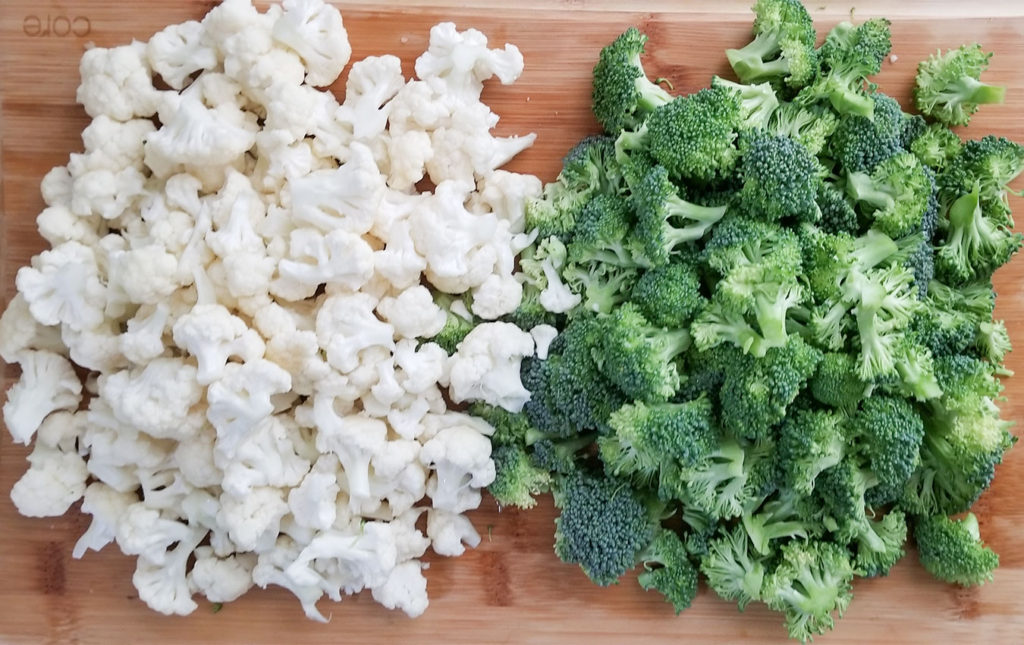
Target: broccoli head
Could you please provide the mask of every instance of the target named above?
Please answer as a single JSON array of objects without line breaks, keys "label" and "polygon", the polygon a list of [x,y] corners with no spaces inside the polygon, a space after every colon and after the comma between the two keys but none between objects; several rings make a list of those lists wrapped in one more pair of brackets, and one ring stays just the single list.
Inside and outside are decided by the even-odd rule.
[{"label": "broccoli head", "polygon": [[871,174],[850,171],[847,175],[846,189],[848,196],[865,210],[878,230],[892,238],[900,238],[922,231],[923,219],[928,210],[933,186],[922,163],[913,154],[904,152],[892,156],[880,162]]},{"label": "broccoli head", "polygon": [[804,107],[792,102],[786,102],[779,105],[772,115],[766,131],[790,138],[801,144],[813,155],[817,155],[823,150],[838,124],[838,120],[835,114],[829,109],[816,106]]},{"label": "broccoli head", "polygon": [[822,410],[800,410],[785,419],[779,428],[778,457],[783,483],[789,488],[802,495],[810,495],[814,489],[815,480],[821,472],[839,463],[846,452],[847,434],[843,415],[835,412]]},{"label": "broccoli head", "polygon": [[941,123],[930,123],[923,132],[910,143],[909,150],[919,158],[923,164],[937,170],[942,170],[952,158],[956,157],[963,145],[962,141],[957,134]]},{"label": "broccoli head", "polygon": [[896,500],[919,463],[919,456],[924,434],[924,424],[917,410],[904,398],[876,394],[863,400],[860,408],[852,418],[851,428],[858,456],[879,482],[867,492],[867,501],[872,506],[879,506]]},{"label": "broccoli head", "polygon": [[792,88],[800,88],[812,80],[817,73],[816,35],[810,15],[799,0],[758,0],[753,7],[755,15],[753,40],[742,48],[726,50],[726,55],[735,73],[744,83],[781,82]]},{"label": "broccoli head", "polygon": [[871,173],[880,162],[902,151],[903,123],[904,116],[899,104],[895,99],[876,91],[865,99],[873,106],[873,116],[869,117],[853,114],[840,117],[829,143],[827,152],[839,165],[840,169],[846,172],[860,172]]},{"label": "broccoli head", "polygon": [[827,101],[837,113],[844,115],[854,115],[869,118],[873,116],[876,105],[863,89],[868,77],[880,72],[882,62],[889,54],[891,47],[890,22],[883,18],[874,18],[857,25],[843,21],[829,32],[819,52],[821,73],[797,95],[796,101],[805,105]]},{"label": "broccoli head", "polygon": [[923,567],[938,579],[963,586],[976,586],[992,580],[992,574],[999,562],[999,556],[982,542],[977,517],[972,513],[968,513],[961,519],[954,519],[942,514],[919,517],[914,523],[914,536],[918,549],[918,557]]},{"label": "broccoli head", "polygon": [[642,64],[641,59],[648,38],[634,27],[630,27],[610,44],[603,48],[593,71],[593,113],[607,132],[616,134],[623,129],[637,127],[652,110],[671,101],[673,96],[648,78]]},{"label": "broccoli head", "polygon": [[809,383],[809,388],[814,399],[826,405],[846,411],[854,410],[865,395],[869,386],[857,376],[855,358],[846,352],[826,352],[823,357]]},{"label": "broccoli head", "polygon": [[687,262],[675,262],[665,266],[653,268],[643,273],[632,287],[630,301],[635,304],[647,319],[654,325],[671,328],[683,328],[691,321],[695,314],[707,304],[707,300],[701,292],[700,278],[695,267]]},{"label": "broccoli head", "polygon": [[698,587],[698,570],[689,560],[686,548],[676,533],[666,529],[659,529],[650,544],[641,552],[639,559],[643,566],[643,570],[638,576],[638,582],[642,588],[648,591],[653,589],[661,593],[673,606],[677,614],[689,607],[696,596]]},{"label": "broccoli head", "polygon": [[821,168],[815,156],[796,140],[782,135],[772,135],[761,132],[745,133],[740,140],[741,161],[738,169],[743,183],[739,193],[739,205],[750,215],[770,221],[794,218],[800,221],[815,221],[821,216],[816,201],[821,180],[820,174]]},{"label": "broccoli head", "polygon": [[781,560],[764,582],[763,599],[773,609],[783,612],[790,637],[805,642],[816,635],[825,633],[834,627],[834,614],[842,615],[852,598],[852,583],[854,572],[849,553],[845,547],[823,540],[793,540],[781,548]]},{"label": "broccoli head", "polygon": [[761,600],[769,559],[753,551],[745,530],[742,525],[738,524],[731,529],[723,529],[709,540],[707,552],[701,559],[700,568],[706,579],[708,585],[723,599],[736,601],[741,612],[751,602]]},{"label": "broccoli head", "polygon": [[722,87],[711,87],[684,97],[679,97],[652,113],[645,124],[650,153],[673,177],[699,182],[708,182],[730,174],[739,156],[735,141],[742,121],[740,100],[737,93]]},{"label": "broccoli head", "polygon": [[487,488],[497,503],[502,506],[512,506],[527,509],[536,506],[536,496],[548,491],[552,482],[551,473],[545,468],[540,467],[532,460],[524,447],[515,443],[495,446],[491,456],[495,465],[495,479]]},{"label": "broccoli head", "polygon": [[984,52],[979,44],[975,43],[932,55],[918,65],[913,92],[914,104],[921,113],[947,125],[967,125],[971,117],[982,104],[1003,103],[1006,88],[980,82],[980,76],[988,67],[992,54]]}]

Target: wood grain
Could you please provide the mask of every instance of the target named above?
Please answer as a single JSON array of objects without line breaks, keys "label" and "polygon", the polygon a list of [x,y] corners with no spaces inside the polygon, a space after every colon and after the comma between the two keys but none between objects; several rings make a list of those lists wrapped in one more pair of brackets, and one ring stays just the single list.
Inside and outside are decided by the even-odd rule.
[{"label": "wood grain", "polygon": [[[328,626],[305,621],[295,600],[282,590],[254,591],[215,614],[208,603],[188,618],[158,616],[138,601],[130,580],[134,563],[112,549],[74,561],[69,551],[87,522],[76,514],[38,521],[18,516],[7,495],[23,470],[26,451],[1,432],[0,451],[0,643],[329,643],[424,642],[601,643],[638,642],[751,643],[786,642],[779,617],[757,606],[742,614],[704,589],[693,608],[677,618],[657,596],[643,592],[631,578],[604,590],[589,584],[578,569],[560,564],[551,551],[553,510],[548,499],[531,512],[498,510],[489,499],[472,517],[485,539],[479,548],[458,559],[433,558],[428,573],[431,607],[423,617],[411,621],[360,596],[328,608],[334,619]],[[733,0],[698,2],[582,0],[459,3],[459,8],[438,8],[432,0],[404,0],[377,4],[340,3],[356,56],[393,52],[402,57],[408,74],[425,44],[429,27],[444,18],[485,31],[494,43],[515,42],[524,52],[527,70],[513,87],[488,87],[484,97],[501,117],[501,133],[538,132],[538,143],[510,166],[552,179],[567,147],[594,127],[589,111],[589,73],[599,48],[632,23],[650,34],[648,72],[669,79],[680,93],[706,85],[712,73],[728,73],[722,49],[746,43],[750,26],[749,2]],[[79,134],[88,118],[74,102],[78,59],[87,42],[109,46],[147,37],[164,25],[202,16],[213,3],[199,0],[153,2],[137,8],[112,0],[54,1],[4,0],[0,5],[0,280],[4,305],[12,295],[14,272],[44,247],[33,221],[42,204],[37,185],[46,171],[80,148]],[[993,486],[976,507],[985,537],[1003,558],[994,582],[978,589],[962,590],[933,581],[909,555],[886,579],[858,581],[852,606],[833,633],[816,640],[822,643],[1021,642],[1024,629],[1024,497],[1024,448],[1010,452]],[[906,100],[917,61],[938,48],[975,40],[997,53],[987,78],[1010,87],[1006,104],[981,111],[970,129],[973,136],[992,133],[1024,140],[1024,6],[1017,1],[889,3],[871,0],[857,3],[857,19],[884,14],[893,18],[894,56],[878,79],[884,91]],[[1024,344],[1024,260],[1019,258],[998,274],[998,314],[1006,319],[1013,341]],[[88,18],[90,32],[82,37],[26,34],[26,19]],[[822,31],[849,14],[851,4],[819,1],[807,3]],[[1006,417],[1024,420],[1024,377],[1008,381]],[[1009,368],[1024,372],[1024,351],[1010,354]]]}]

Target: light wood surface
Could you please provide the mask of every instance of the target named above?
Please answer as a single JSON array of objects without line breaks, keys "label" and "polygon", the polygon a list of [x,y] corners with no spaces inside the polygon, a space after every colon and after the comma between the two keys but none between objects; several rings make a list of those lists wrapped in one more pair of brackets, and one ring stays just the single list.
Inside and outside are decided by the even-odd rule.
[{"label": "light wood surface", "polygon": [[[431,606],[417,621],[379,607],[366,595],[323,607],[334,616],[327,626],[305,620],[296,601],[282,589],[257,590],[217,612],[206,602],[191,616],[169,618],[152,613],[138,600],[130,580],[134,563],[111,548],[73,561],[70,548],[88,523],[74,512],[63,518],[39,520],[19,517],[9,499],[10,488],[25,468],[25,450],[0,431],[0,643],[486,643],[638,643],[642,642],[761,643],[786,641],[780,617],[757,606],[741,614],[704,588],[692,609],[677,618],[656,594],[643,592],[631,577],[606,590],[591,585],[577,568],[561,564],[552,553],[553,512],[548,499],[531,512],[498,510],[490,499],[471,517],[484,537],[481,547],[457,559],[432,558],[428,575]],[[722,50],[747,42],[751,19],[747,1],[538,0],[462,2],[441,9],[431,0],[405,0],[375,4],[340,3],[356,57],[387,52],[402,56],[408,74],[432,24],[447,19],[483,30],[495,45],[513,41],[523,50],[527,69],[516,86],[487,88],[485,98],[501,117],[501,133],[538,132],[538,143],[510,166],[551,180],[570,144],[595,126],[589,113],[589,74],[599,48],[632,23],[650,35],[647,69],[652,77],[667,77],[681,93],[705,86],[712,74],[729,72]],[[46,171],[80,148],[79,134],[88,117],[74,102],[78,59],[87,41],[106,46],[146,38],[164,25],[202,16],[213,3],[201,0],[128,3],[109,0],[1,0],[0,11],[0,285],[4,306],[12,295],[15,270],[44,247],[33,222],[42,205],[37,186]],[[984,536],[1003,560],[993,583],[966,591],[930,580],[910,554],[886,579],[857,581],[853,604],[834,632],[815,640],[821,643],[1024,643],[1024,447],[1011,451],[992,488],[976,506]],[[1024,4],[1013,0],[989,2],[857,2],[856,17],[892,16],[895,58],[877,79],[883,90],[906,101],[917,61],[936,49],[976,40],[996,52],[987,79],[1010,86],[1006,103],[980,111],[969,132],[974,136],[992,133],[1024,140]],[[998,314],[1006,319],[1013,341],[1024,349],[1024,258],[1018,258],[998,275]],[[1008,382],[1005,416],[1024,421],[1024,351],[1011,353],[1008,366],[1023,375]],[[41,22],[87,18],[90,32],[83,36],[36,35],[34,16]],[[851,4],[810,0],[807,4],[822,31],[850,14]],[[3,383],[10,384],[14,370],[6,370]]]}]

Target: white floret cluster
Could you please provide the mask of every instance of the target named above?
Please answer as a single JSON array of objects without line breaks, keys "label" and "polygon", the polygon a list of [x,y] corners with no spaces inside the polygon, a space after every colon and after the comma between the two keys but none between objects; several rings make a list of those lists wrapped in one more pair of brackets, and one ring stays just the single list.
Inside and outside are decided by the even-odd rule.
[{"label": "white floret cluster", "polygon": [[[350,66],[343,103],[322,88],[337,79],[352,55],[340,12],[318,0],[288,0],[261,13],[247,0],[226,0],[201,20],[168,27],[144,42],[84,53],[77,97],[93,120],[83,133],[84,151],[45,176],[39,232],[51,245],[17,273],[17,293],[0,320],[0,357],[22,368],[2,413],[15,441],[33,445],[28,470],[10,493],[21,514],[59,516],[79,500],[93,522],[74,548],[74,557],[113,543],[138,560],[133,580],[141,599],[158,612],[186,615],[196,609],[195,594],[219,603],[233,601],[254,586],[280,585],[298,596],[308,617],[325,620],[315,603],[368,589],[384,605],[418,616],[428,605],[421,557],[427,548],[452,557],[480,540],[464,512],[477,507],[494,474],[487,423],[448,408],[443,391],[455,402],[479,400],[519,411],[529,395],[519,380],[519,361],[536,350],[532,335],[496,319],[516,309],[523,295],[515,256],[532,241],[524,231],[523,201],[541,192],[539,179],[497,169],[533,142],[533,136],[496,138],[491,132],[498,119],[479,99],[484,80],[512,83],[522,72],[523,58],[514,45],[489,50],[484,34],[442,22],[431,30],[429,49],[415,62],[416,80],[406,80],[396,56],[370,57]],[[455,311],[478,324],[452,355],[431,341],[456,315],[435,304],[434,293],[457,294]],[[425,178],[434,186],[428,193],[416,190]]]}]

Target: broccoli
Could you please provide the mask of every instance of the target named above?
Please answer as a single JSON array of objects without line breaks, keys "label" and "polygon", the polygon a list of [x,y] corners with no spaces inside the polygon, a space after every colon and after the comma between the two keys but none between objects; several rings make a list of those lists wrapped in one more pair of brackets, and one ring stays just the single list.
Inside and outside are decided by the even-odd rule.
[{"label": "broccoli", "polygon": [[[694,204],[681,198],[663,166],[656,165],[649,170],[632,193],[632,202],[637,218],[635,238],[638,240],[634,255],[642,260],[645,265],[654,267],[666,265],[679,246],[701,239],[713,225],[721,219],[727,210],[727,206],[710,207]],[[673,221],[680,222],[676,226]]]},{"label": "broccoli", "polygon": [[627,302],[600,320],[600,336],[595,354],[598,371],[628,396],[646,402],[657,402],[669,400],[681,386],[681,379],[675,359],[690,346],[690,335],[686,329],[669,330],[651,325],[636,306]]},{"label": "broccoli", "polygon": [[711,84],[712,88],[723,89],[731,91],[739,102],[740,108],[740,119],[739,128],[743,130],[766,128],[773,113],[779,107],[779,102],[774,90],[768,83],[749,84],[742,84],[727,80],[715,75]]},{"label": "broccoli", "polygon": [[922,230],[924,216],[928,211],[933,186],[920,161],[913,154],[904,152],[892,156],[880,162],[871,174],[860,172],[847,173],[846,190],[851,199],[866,210],[878,230],[892,238],[901,238]]},{"label": "broccoli", "polygon": [[812,513],[808,512],[805,498],[790,489],[784,489],[769,498],[754,511],[748,510],[742,514],[742,524],[757,553],[764,556],[773,555],[780,540],[791,538],[803,538],[816,537],[822,533],[822,528]]},{"label": "broccoli", "polygon": [[677,462],[686,467],[696,466],[709,454],[717,439],[711,424],[711,404],[706,398],[680,403],[660,403],[648,405],[641,402],[626,404],[610,416],[609,424],[614,434],[598,438],[601,459],[608,471],[617,476],[631,476],[642,482],[652,481],[665,462]]},{"label": "broccoli", "polygon": [[918,549],[918,557],[923,567],[938,579],[963,586],[976,586],[992,580],[992,573],[999,563],[999,556],[982,542],[977,517],[972,513],[968,513],[961,519],[954,519],[942,514],[919,517],[914,523],[914,536]]},{"label": "broccoli", "polygon": [[593,71],[593,113],[607,132],[616,134],[621,130],[638,126],[651,111],[671,101],[673,96],[648,78],[640,60],[648,38],[634,27],[630,27],[610,44],[602,49]]},{"label": "broccoli", "polygon": [[552,482],[550,471],[538,466],[530,457],[525,448],[516,444],[503,444],[495,447],[491,455],[495,465],[495,479],[487,488],[499,506],[513,506],[526,509],[534,507],[536,503],[535,496],[548,491]]},{"label": "broccoli", "polygon": [[527,435],[533,428],[525,415],[511,412],[503,408],[481,402],[474,402],[469,406],[468,411],[471,415],[482,419],[493,427],[494,431],[489,438],[493,446],[514,445],[524,445]]},{"label": "broccoli", "polygon": [[755,39],[740,49],[727,49],[726,55],[735,73],[743,83],[756,83],[768,81],[783,82],[791,88],[799,88],[808,83],[817,73],[816,35],[810,15],[799,0],[758,0],[752,8],[755,14],[754,29]]},{"label": "broccoli", "polygon": [[543,434],[536,430],[527,438],[530,460],[535,466],[543,471],[565,475],[575,472],[578,468],[578,459],[581,452],[593,445],[594,439],[594,434],[585,434],[569,438],[558,438]]},{"label": "broccoli", "polygon": [[979,187],[975,186],[973,190],[955,200],[948,210],[947,227],[936,255],[936,273],[942,280],[955,284],[962,284],[975,279],[989,277],[1015,254],[1021,245],[1024,235],[1013,233],[1000,217],[993,217],[983,209]]},{"label": "broccoli", "polygon": [[645,124],[646,133],[644,140],[651,154],[673,177],[705,183],[730,174],[739,156],[735,141],[742,121],[739,95],[722,86],[704,89],[685,97],[679,97],[651,114]]},{"label": "broccoli", "polygon": [[976,318],[968,313],[937,302],[930,294],[923,300],[924,306],[912,322],[909,330],[917,341],[929,349],[935,358],[964,353],[972,346],[977,336],[979,324]]},{"label": "broccoli", "polygon": [[914,142],[928,130],[928,123],[922,115],[914,114],[910,114],[904,112],[902,116],[901,127],[902,132],[901,137],[901,147],[909,151]]},{"label": "broccoli", "polygon": [[736,601],[741,612],[751,602],[761,600],[767,569],[768,559],[752,551],[750,542],[742,525],[737,525],[731,529],[725,529],[708,541],[708,552],[701,558],[700,569],[706,578],[708,585],[723,599]]},{"label": "broccoli", "polygon": [[844,233],[855,235],[859,232],[860,227],[857,214],[853,206],[845,196],[844,192],[834,184],[823,180],[818,186],[818,192],[816,198],[816,203],[821,214],[818,224],[824,232],[835,234]]},{"label": "broccoli", "polygon": [[1006,355],[1012,348],[1008,332],[1004,322],[1000,321],[985,321],[977,324],[977,332],[974,342],[974,346],[981,356],[995,365],[1001,365]]},{"label": "broccoli", "polygon": [[873,105],[873,116],[847,115],[840,118],[826,150],[844,172],[860,172],[871,173],[880,162],[902,151],[902,134],[903,112],[896,100],[879,92],[870,95],[867,100]]},{"label": "broccoli", "polygon": [[823,150],[838,124],[838,120],[835,114],[829,110],[813,106],[809,107],[803,107],[796,103],[784,102],[774,111],[767,127],[767,131],[774,134],[790,138],[804,146],[813,155],[817,155]]},{"label": "broccoli", "polygon": [[639,560],[643,566],[643,570],[638,576],[638,582],[644,590],[657,590],[672,604],[677,614],[689,607],[696,596],[698,585],[698,570],[689,560],[685,546],[676,533],[666,529],[660,529],[647,547],[640,553]]},{"label": "broccoli", "polygon": [[981,104],[1003,103],[1006,88],[980,82],[980,76],[988,67],[992,54],[984,52],[978,43],[949,50],[944,54],[934,54],[918,65],[913,92],[914,104],[921,113],[947,125],[966,125]]},{"label": "broccoli", "polygon": [[906,399],[876,394],[863,400],[860,408],[851,418],[851,429],[858,458],[864,463],[877,480],[877,484],[868,491],[867,500],[870,505],[879,506],[896,500],[919,463],[919,456],[924,434],[924,424],[916,409]]},{"label": "broccoli", "polygon": [[707,300],[701,292],[700,278],[694,266],[686,262],[675,262],[665,266],[653,268],[643,273],[633,286],[630,295],[630,301],[635,304],[648,321],[657,326],[673,328],[683,328],[692,320],[693,316],[707,304]]},{"label": "broccoli", "polygon": [[994,223],[1001,226],[1012,227],[1013,223],[1007,197],[1009,191],[1008,184],[1024,171],[1024,146],[1000,137],[987,136],[979,140],[967,141],[956,156],[951,159],[941,174],[937,177],[940,199],[944,206],[949,206],[962,196],[977,191],[980,205],[985,215],[992,219]]},{"label": "broccoli", "polygon": [[874,18],[855,26],[848,22],[842,22],[830,31],[818,52],[821,69],[819,76],[799,92],[795,100],[804,105],[827,101],[840,115],[854,115],[872,119],[876,106],[863,90],[866,78],[880,71],[882,62],[889,54],[891,46],[890,22],[882,18]]},{"label": "broccoli", "polygon": [[816,201],[821,180],[819,175],[820,166],[815,156],[796,140],[780,135],[772,135],[761,132],[744,134],[740,141],[741,160],[738,170],[743,182],[739,195],[739,205],[750,215],[770,221],[792,218],[802,221],[815,221],[821,216]]},{"label": "broccoli", "polygon": [[624,267],[606,263],[593,263],[589,264],[569,264],[562,271],[562,276],[570,290],[581,295],[581,303],[578,308],[587,312],[607,314],[620,304],[629,299],[634,283],[638,280],[639,269],[632,267]]},{"label": "broccoli", "polygon": [[827,352],[823,357],[809,383],[809,388],[814,399],[824,404],[847,412],[853,410],[866,395],[869,386],[857,376],[855,358],[846,352]]},{"label": "broccoli", "polygon": [[[839,463],[846,452],[847,440],[843,414],[821,410],[801,410],[786,418],[780,427],[777,445],[779,465],[784,485],[802,495],[810,495],[814,488],[816,478],[823,471]],[[831,354],[825,356],[844,356],[846,354]]]},{"label": "broccoli", "polygon": [[919,158],[923,164],[940,171],[947,165],[950,160],[958,155],[963,144],[958,135],[941,123],[932,123],[927,126],[926,130],[912,141],[909,146],[909,150]]},{"label": "broccoli", "polygon": [[854,564],[856,574],[867,577],[886,576],[890,570],[905,554],[904,545],[907,538],[907,523],[905,513],[896,509],[888,511],[880,520],[867,521],[864,531],[856,537]]},{"label": "broccoli", "polygon": [[632,224],[632,213],[626,200],[617,194],[600,193],[591,198],[578,216],[572,239],[567,246],[568,261],[577,264],[597,263],[628,267],[638,266],[630,246]]},{"label": "broccoli", "polygon": [[760,499],[776,485],[777,475],[773,458],[774,444],[770,441],[750,442],[724,435],[705,460],[693,467],[679,468],[677,472],[663,469],[662,480],[673,479],[660,485],[666,490],[681,488],[681,495],[663,497],[683,498],[695,507],[715,519],[727,519],[741,516],[748,504]]},{"label": "broccoli", "polygon": [[446,314],[446,321],[442,329],[430,340],[443,348],[449,355],[454,354],[461,342],[475,326],[477,322],[470,312],[468,304],[464,300],[468,294],[460,296],[434,291],[433,296],[434,303]]},{"label": "broccoli", "polygon": [[608,476],[594,475],[581,469],[561,478],[554,491],[554,501],[560,512],[555,521],[555,553],[563,562],[579,565],[587,576],[597,585],[606,586],[617,582],[624,573],[635,566],[643,552],[655,539],[662,510],[657,502],[644,499],[627,481]]},{"label": "broccoli", "polygon": [[834,627],[833,612],[841,616],[852,598],[852,582],[854,571],[847,549],[841,545],[817,539],[791,541],[781,548],[781,560],[765,581],[762,592],[763,600],[773,609],[783,612],[790,637],[805,642],[818,634],[823,634]]}]

